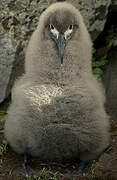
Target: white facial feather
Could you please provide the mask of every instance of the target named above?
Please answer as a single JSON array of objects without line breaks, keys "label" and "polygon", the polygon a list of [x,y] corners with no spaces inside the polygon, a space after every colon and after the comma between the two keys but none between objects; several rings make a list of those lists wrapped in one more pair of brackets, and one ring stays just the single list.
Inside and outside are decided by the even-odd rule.
[{"label": "white facial feather", "polygon": [[[59,32],[53,25],[50,25],[50,31],[53,35],[55,37],[58,39],[60,33]],[[70,28],[70,27],[64,32],[64,36],[65,40],[69,39],[72,32],[73,31],[73,27]]]},{"label": "white facial feather", "polygon": [[57,29],[52,25],[52,29],[50,24],[50,30],[53,35],[58,39],[59,33]]},{"label": "white facial feather", "polygon": [[70,36],[73,30],[74,29],[67,29],[67,31],[65,31],[64,35],[65,39],[69,39]]}]

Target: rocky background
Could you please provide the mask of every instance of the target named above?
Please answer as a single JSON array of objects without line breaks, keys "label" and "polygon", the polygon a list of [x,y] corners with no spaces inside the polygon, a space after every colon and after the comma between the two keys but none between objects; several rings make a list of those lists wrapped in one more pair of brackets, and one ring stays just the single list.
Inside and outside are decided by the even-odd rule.
[{"label": "rocky background", "polygon": [[[25,52],[29,38],[36,27],[39,19],[40,14],[52,3],[57,0],[1,0],[0,5],[0,103],[2,103],[9,95],[15,79],[19,77],[24,71],[24,64]],[[117,23],[116,19],[117,13],[117,0],[65,0],[68,2],[72,3],[75,7],[79,9],[84,18],[84,21],[91,35],[92,39],[94,43],[95,51],[95,55],[94,55],[97,60],[103,59],[107,59],[108,63],[103,67],[104,73],[103,80],[105,87],[107,95],[107,105],[108,109],[113,111],[113,113],[117,114],[116,110],[117,104]]]}]

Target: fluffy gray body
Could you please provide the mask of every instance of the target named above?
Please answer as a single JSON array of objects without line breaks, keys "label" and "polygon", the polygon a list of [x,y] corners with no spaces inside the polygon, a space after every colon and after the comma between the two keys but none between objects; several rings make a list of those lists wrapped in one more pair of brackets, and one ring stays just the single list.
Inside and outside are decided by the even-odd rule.
[{"label": "fluffy gray body", "polygon": [[[83,22],[83,20],[79,12],[69,4],[65,3],[56,3],[48,8],[40,17],[39,24],[32,36],[27,50],[25,64],[26,73],[18,80],[16,82],[12,91],[12,102],[9,108],[5,126],[5,135],[10,145],[14,151],[20,154],[24,154],[26,152],[33,157],[39,157],[40,160],[60,161],[71,160],[75,160],[79,159],[85,161],[91,160],[97,158],[103,151],[107,147],[109,139],[109,126],[108,117],[105,111],[104,106],[105,98],[104,93],[100,85],[94,77],[93,78],[91,67],[91,58],[92,44],[89,35]],[[56,46],[54,41],[51,37],[50,33],[47,27],[48,23],[55,23],[58,28],[63,26],[62,31],[69,22],[78,23],[78,29],[75,30],[73,36],[69,40],[65,48],[63,65],[61,65]]]}]

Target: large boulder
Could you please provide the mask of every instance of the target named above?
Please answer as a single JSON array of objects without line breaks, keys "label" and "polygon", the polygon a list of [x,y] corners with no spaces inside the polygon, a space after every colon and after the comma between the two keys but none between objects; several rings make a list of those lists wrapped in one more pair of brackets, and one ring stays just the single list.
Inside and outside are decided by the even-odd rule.
[{"label": "large boulder", "polygon": [[15,50],[14,52],[13,41],[13,37],[9,35],[4,32],[1,26],[0,27],[0,103],[10,94],[10,90],[12,85],[12,83],[10,79],[11,79],[12,70],[14,62]]}]

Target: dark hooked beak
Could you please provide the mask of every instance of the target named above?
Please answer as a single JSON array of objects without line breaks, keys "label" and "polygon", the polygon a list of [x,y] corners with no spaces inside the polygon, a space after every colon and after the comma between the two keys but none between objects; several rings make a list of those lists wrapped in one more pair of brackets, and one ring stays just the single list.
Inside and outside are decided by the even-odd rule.
[{"label": "dark hooked beak", "polygon": [[61,59],[61,64],[63,64],[64,48],[65,49],[66,42],[64,36],[65,35],[59,34],[57,41],[57,44],[59,56]]}]

